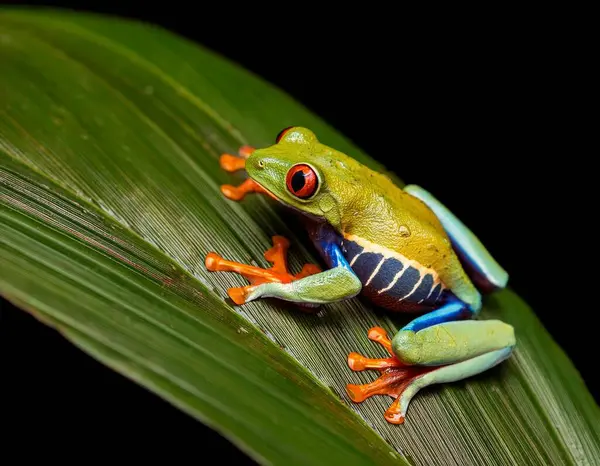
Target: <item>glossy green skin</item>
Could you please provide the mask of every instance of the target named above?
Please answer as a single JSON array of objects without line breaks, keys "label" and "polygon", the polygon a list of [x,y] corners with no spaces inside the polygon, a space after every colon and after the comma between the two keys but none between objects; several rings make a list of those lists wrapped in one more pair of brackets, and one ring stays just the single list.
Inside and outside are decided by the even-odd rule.
[{"label": "glossy green skin", "polygon": [[[312,217],[326,221],[343,237],[357,237],[368,242],[373,246],[392,251],[435,271],[445,285],[460,299],[476,310],[481,306],[480,294],[465,272],[440,221],[425,203],[396,186],[389,178],[366,167],[354,159],[319,142],[314,133],[305,128],[295,127],[284,134],[280,141],[272,146],[256,150],[247,160],[246,169],[249,176],[285,205]],[[319,179],[318,191],[308,200],[299,199],[287,190],[286,176],[290,168],[297,164],[306,164],[315,170]]]},{"label": "glossy green skin", "polygon": [[[461,320],[467,315],[474,317],[481,309],[481,295],[465,271],[452,245],[447,228],[452,231],[453,237],[468,254],[470,259],[495,286],[504,286],[507,276],[475,236],[455,216],[428,193],[417,186],[410,186],[400,189],[387,177],[370,169],[348,156],[320,143],[309,129],[295,127],[286,131],[275,145],[253,151],[245,164],[248,175],[275,199],[322,224],[326,222],[343,238],[362,247],[364,251],[379,253],[386,258],[392,257],[430,275],[436,281],[451,291],[452,299],[426,315],[415,319],[397,332],[391,340],[391,350],[400,362],[398,378],[409,377],[403,390],[398,396],[390,422],[402,422],[411,399],[421,388],[433,384],[457,381],[485,371],[509,357],[516,343],[513,327],[498,320]],[[247,296],[247,302],[262,297],[272,297],[305,304],[323,304],[353,297],[366,288],[370,279],[363,285],[349,262],[350,268],[341,261],[332,261],[333,266],[327,270],[287,283],[267,283],[255,286]],[[290,169],[297,164],[309,165],[318,177],[318,188],[308,199],[301,199],[288,190],[287,176]],[[383,299],[384,307],[397,310],[409,309],[397,300],[387,301],[385,297],[386,288],[368,291],[371,299]],[[436,367],[422,376],[407,376],[406,365]],[[373,278],[378,272],[378,268],[360,274]],[[328,248],[328,240],[318,239],[318,246]],[[342,254],[334,248],[324,254]],[[362,397],[353,392],[356,400]]]}]

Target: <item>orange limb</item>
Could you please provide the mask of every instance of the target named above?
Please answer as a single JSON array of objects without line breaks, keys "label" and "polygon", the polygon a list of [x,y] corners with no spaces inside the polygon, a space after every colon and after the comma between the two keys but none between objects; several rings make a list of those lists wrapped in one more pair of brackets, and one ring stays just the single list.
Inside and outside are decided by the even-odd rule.
[{"label": "orange limb", "polygon": [[225,171],[230,172],[234,172],[245,168],[245,159],[228,154],[222,154],[220,158],[220,165]]},{"label": "orange limb", "polygon": [[239,148],[238,152],[239,156],[245,159],[247,159],[255,150],[255,148],[247,145],[244,145]]},{"label": "orange limb", "polygon": [[226,185],[221,185],[221,192],[228,198],[232,200],[239,201],[243,199],[247,194],[252,193],[260,193],[269,194],[268,192],[252,179],[248,178],[242,184],[238,186]]},{"label": "orange limb", "polygon": [[238,156],[226,153],[222,154],[220,158],[220,167],[229,172],[232,172],[243,169],[245,166],[245,161],[256,149],[250,146],[244,145],[239,148],[238,152]]},{"label": "orange limb", "polygon": [[314,264],[305,264],[299,273],[293,274],[289,272],[287,258],[287,252],[289,248],[289,242],[285,237],[279,236],[272,236],[273,246],[264,253],[265,259],[274,265],[269,268],[262,268],[245,264],[229,261],[212,252],[207,255],[205,261],[205,265],[209,271],[218,272],[216,271],[233,272],[238,273],[248,280],[252,284],[242,287],[237,287],[228,289],[228,294],[233,301],[238,305],[245,304],[247,296],[255,287],[268,282],[288,283],[295,280],[314,274],[321,272],[320,267]]},{"label": "orange limb", "polygon": [[[234,186],[226,184],[221,186],[221,192],[229,199],[236,201],[242,200],[247,194],[254,193],[260,193],[272,196],[270,193],[252,179],[248,178],[240,186]],[[221,155],[220,160],[220,165],[226,172],[235,172],[245,168],[246,159],[250,156],[255,149],[249,146],[241,146],[238,152],[238,157],[227,153]]]},{"label": "orange limb", "polygon": [[404,364],[393,354],[391,343],[386,331],[380,327],[374,327],[369,330],[368,338],[382,345],[390,355],[390,358],[371,359],[354,352],[348,355],[348,365],[353,371],[374,370],[380,371],[381,375],[373,382],[361,385],[347,384],[346,389],[348,395],[353,402],[360,403],[375,395],[388,395],[395,399],[383,416],[390,424],[401,424],[405,421],[400,404],[400,396],[409,385],[418,377],[438,368],[436,367],[409,366]]}]

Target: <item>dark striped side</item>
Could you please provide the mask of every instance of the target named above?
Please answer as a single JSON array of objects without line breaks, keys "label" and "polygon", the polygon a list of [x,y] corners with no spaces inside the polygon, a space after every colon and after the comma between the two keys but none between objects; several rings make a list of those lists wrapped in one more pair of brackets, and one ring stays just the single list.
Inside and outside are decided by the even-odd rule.
[{"label": "dark striped side", "polygon": [[391,310],[404,311],[416,311],[427,310],[435,307],[442,296],[443,285],[433,278],[431,271],[407,259],[403,260],[398,257],[390,257],[392,253],[382,253],[380,249],[376,251],[369,251],[363,246],[346,238],[342,243],[342,251],[348,262],[363,285],[362,294],[378,305]]},{"label": "dark striped side", "polygon": [[380,262],[384,259],[382,254],[378,253],[369,252],[363,251],[356,259],[351,266],[363,285],[366,285],[369,279],[373,273],[377,268]]},{"label": "dark striped side", "polygon": [[350,264],[356,257],[358,255],[362,252],[364,248],[356,243],[352,241],[344,240],[342,244],[342,250],[345,257]]},{"label": "dark striped side", "polygon": [[404,270],[404,264],[399,260],[395,258],[387,258],[380,268],[378,272],[372,279],[370,283],[371,287],[377,290],[381,290],[387,288],[394,279],[398,273]]}]

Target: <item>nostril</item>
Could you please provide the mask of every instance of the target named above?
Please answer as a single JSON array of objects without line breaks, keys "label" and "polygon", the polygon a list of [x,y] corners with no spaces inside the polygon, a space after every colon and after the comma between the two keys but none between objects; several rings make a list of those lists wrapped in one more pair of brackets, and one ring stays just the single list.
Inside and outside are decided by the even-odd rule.
[{"label": "nostril", "polygon": [[259,160],[258,162],[258,166],[261,168],[264,168],[264,162],[263,160]]}]

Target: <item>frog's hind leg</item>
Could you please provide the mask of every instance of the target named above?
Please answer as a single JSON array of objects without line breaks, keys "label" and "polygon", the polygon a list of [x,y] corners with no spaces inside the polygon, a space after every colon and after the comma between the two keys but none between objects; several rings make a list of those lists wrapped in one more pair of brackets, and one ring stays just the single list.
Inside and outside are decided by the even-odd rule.
[{"label": "frog's hind leg", "polygon": [[377,360],[368,359],[354,353],[349,354],[348,363],[350,368],[356,371],[367,369],[378,369],[382,374],[374,383],[358,386],[351,384],[347,386],[348,394],[353,401],[360,402],[373,395],[385,394],[396,398],[386,413],[385,418],[391,423],[398,424],[403,422],[411,399],[421,389],[430,385],[461,380],[480,373],[498,364],[510,356],[516,343],[513,327],[497,320],[478,321],[469,319],[475,313],[469,306],[452,296],[442,307],[417,318],[398,331],[391,341],[378,329],[371,329],[369,339],[373,333],[392,355],[392,358]]},{"label": "frog's hind leg", "polygon": [[375,381],[362,385],[348,384],[346,388],[348,396],[356,403],[360,403],[374,395],[388,395],[395,399],[384,415],[385,419],[392,424],[403,423],[405,411],[401,407],[400,403],[403,394],[413,381],[437,368],[433,367],[411,367],[401,362],[394,354],[392,350],[392,344],[385,330],[379,327],[374,327],[369,330],[368,338],[382,345],[392,357],[376,359],[367,358],[357,353],[350,353],[348,357],[348,365],[353,371],[376,370],[381,374]]},{"label": "frog's hind leg", "polygon": [[457,254],[464,266],[465,270],[482,292],[490,292],[506,286],[509,277],[506,271],[502,268],[472,231],[463,223],[447,208],[432,195],[424,189],[416,185],[408,185],[404,187],[404,191],[421,200],[431,209],[438,218],[449,237]]}]

